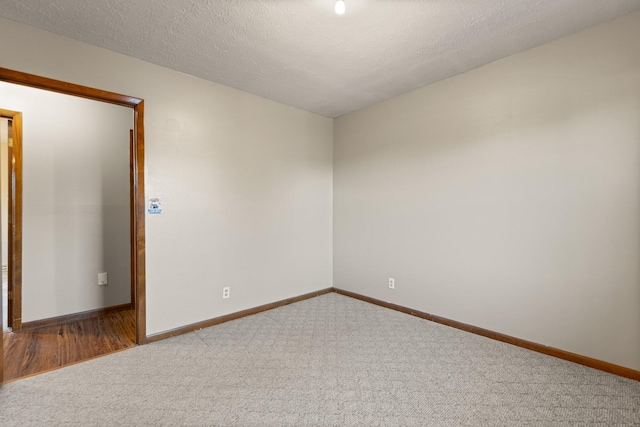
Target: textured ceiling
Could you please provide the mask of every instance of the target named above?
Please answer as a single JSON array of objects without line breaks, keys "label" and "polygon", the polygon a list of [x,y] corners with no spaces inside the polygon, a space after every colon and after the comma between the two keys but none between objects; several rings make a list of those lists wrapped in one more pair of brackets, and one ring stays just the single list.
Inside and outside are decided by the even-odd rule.
[{"label": "textured ceiling", "polygon": [[333,12],[334,0],[42,0],[18,1],[0,0],[0,16],[265,97],[329,117],[336,117],[397,95],[466,71],[632,11],[640,10],[639,0],[346,0],[347,13],[340,17]]}]

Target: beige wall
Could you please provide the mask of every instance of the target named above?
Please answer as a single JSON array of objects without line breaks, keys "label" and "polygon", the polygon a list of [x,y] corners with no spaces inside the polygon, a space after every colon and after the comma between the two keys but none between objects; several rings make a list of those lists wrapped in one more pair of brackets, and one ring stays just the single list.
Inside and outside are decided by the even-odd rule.
[{"label": "beige wall", "polygon": [[[639,271],[640,203],[640,13],[635,13],[337,119],[334,124],[334,286],[510,335],[640,370],[640,276]],[[396,278],[396,290],[388,290],[388,277]]]},{"label": "beige wall", "polygon": [[[13,41],[0,46],[1,66],[17,70],[134,96],[145,99],[146,196],[162,198],[164,210],[163,215],[146,215],[147,332],[151,334],[332,286],[332,120],[249,94],[9,21],[0,18],[0,39]],[[222,289],[231,286],[231,298],[222,300]]]},{"label": "beige wall", "polygon": [[[0,20],[0,36],[13,41],[0,47],[1,66],[144,98],[146,105],[146,193],[163,199],[165,214],[147,217],[147,321],[150,334],[333,285],[338,287],[640,370],[640,287],[638,283],[640,96],[640,14],[636,13],[332,121],[303,111],[6,20]],[[231,299],[221,300],[222,286],[231,286]],[[387,277],[396,278],[396,290],[387,289]],[[333,271],[332,266],[332,208],[333,212]]]},{"label": "beige wall", "polygon": [[[122,304],[130,303],[131,289],[130,284],[129,129],[133,128],[133,109],[71,96],[0,82],[0,103],[4,109],[21,112],[23,117],[23,156],[22,321],[26,322]],[[101,272],[108,272],[109,284],[98,287],[97,274]]]}]

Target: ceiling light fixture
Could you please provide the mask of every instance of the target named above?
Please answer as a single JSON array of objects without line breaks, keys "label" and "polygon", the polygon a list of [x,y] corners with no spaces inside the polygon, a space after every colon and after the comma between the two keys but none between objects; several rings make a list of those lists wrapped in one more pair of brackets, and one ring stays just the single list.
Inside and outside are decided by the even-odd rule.
[{"label": "ceiling light fixture", "polygon": [[341,15],[343,15],[344,14],[346,9],[345,2],[344,0],[337,0],[335,6],[335,10],[336,14]]}]

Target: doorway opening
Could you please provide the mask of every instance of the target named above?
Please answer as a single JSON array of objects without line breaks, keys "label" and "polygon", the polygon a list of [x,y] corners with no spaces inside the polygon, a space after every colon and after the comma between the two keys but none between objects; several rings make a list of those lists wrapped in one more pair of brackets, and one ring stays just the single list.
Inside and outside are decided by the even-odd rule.
[{"label": "doorway opening", "polygon": [[[123,251],[130,260],[130,272],[126,273],[130,278],[130,313],[135,329],[131,334],[136,344],[146,344],[145,266],[144,187],[144,101],[141,99],[32,75],[8,69],[0,68],[0,81],[73,96],[129,108],[133,115],[134,128],[123,143],[130,143],[125,148],[129,156],[129,172],[125,178],[129,180],[129,193],[126,197],[129,201],[128,224],[129,235],[126,240],[131,249]],[[21,232],[13,234],[14,221],[21,216],[4,210],[0,216],[7,219],[7,228],[2,230],[3,241],[7,241],[7,250],[2,249],[3,265],[7,265],[7,304],[0,308],[3,329],[7,326],[12,328],[15,333],[23,327],[20,296],[22,275],[21,256],[17,262],[8,262],[15,259],[16,252],[10,250],[8,246],[22,243]],[[3,347],[4,340],[0,340],[0,385],[3,379],[3,373],[12,360],[5,360],[6,351]],[[6,119],[7,135],[10,127],[15,139],[17,117],[4,110],[3,115]],[[12,193],[18,195],[7,207],[20,200],[21,191]],[[17,178],[16,183],[21,185],[21,180]],[[3,198],[3,209],[6,204]]]},{"label": "doorway opening", "polygon": [[0,189],[2,210],[0,214],[1,225],[2,281],[2,317],[3,331],[19,330],[21,325],[21,305],[16,303],[20,301],[21,243],[21,227],[22,185],[21,168],[22,164],[21,133],[22,116],[20,112],[0,109]]}]

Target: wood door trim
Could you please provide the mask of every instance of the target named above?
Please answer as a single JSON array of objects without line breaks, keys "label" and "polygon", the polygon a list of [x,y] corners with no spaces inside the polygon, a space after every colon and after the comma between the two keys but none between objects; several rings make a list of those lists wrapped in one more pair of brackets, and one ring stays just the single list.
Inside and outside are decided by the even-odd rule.
[{"label": "wood door trim", "polygon": [[131,192],[135,201],[135,207],[132,220],[134,226],[131,231],[135,236],[133,251],[136,255],[131,259],[132,270],[135,280],[135,299],[136,323],[136,344],[146,344],[146,322],[145,261],[145,211],[144,188],[144,100],[140,98],[124,95],[48,78],[25,73],[0,67],[0,81],[66,94],[103,102],[129,107],[134,110],[135,158],[133,163],[134,175]]},{"label": "wood door trim", "polygon": [[5,82],[14,83],[22,85],[80,97],[128,107],[134,107],[142,102],[142,99],[130,96],[124,95],[80,85],[34,75],[4,68],[0,67],[0,80]]},{"label": "wood door trim", "polygon": [[9,168],[9,184],[10,202],[8,208],[9,221],[7,238],[9,243],[8,252],[9,261],[8,272],[8,289],[11,294],[9,312],[9,324],[13,331],[20,331],[22,326],[22,205],[22,112],[0,109],[0,116],[12,119],[13,142],[9,152],[11,158]]},{"label": "wood door trim", "polygon": [[[130,260],[133,260],[136,254],[135,250],[136,244],[136,237],[134,232],[135,228],[135,218],[136,212],[135,195],[130,191],[129,209],[130,217]],[[135,143],[135,137],[134,130],[130,129],[129,135],[130,139],[129,143],[129,155],[130,161],[129,168],[130,188],[135,188],[135,162],[136,156]],[[136,272],[135,265],[132,263],[130,270],[130,295],[131,309],[135,309],[136,289],[135,290],[136,276]]]},{"label": "wood door trim", "polygon": [[134,142],[135,148],[132,152],[135,156],[133,163],[133,173],[132,192],[135,203],[132,221],[132,232],[136,234],[133,249],[135,255],[132,259],[132,273],[135,278],[135,300],[131,302],[135,305],[136,325],[136,344],[143,344],[147,343],[146,326],[146,273],[145,254],[146,250],[145,241],[145,211],[144,174],[144,99],[134,106],[135,127],[134,132]]}]

